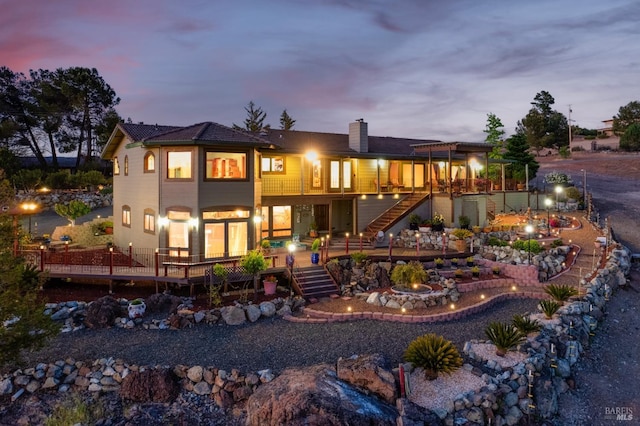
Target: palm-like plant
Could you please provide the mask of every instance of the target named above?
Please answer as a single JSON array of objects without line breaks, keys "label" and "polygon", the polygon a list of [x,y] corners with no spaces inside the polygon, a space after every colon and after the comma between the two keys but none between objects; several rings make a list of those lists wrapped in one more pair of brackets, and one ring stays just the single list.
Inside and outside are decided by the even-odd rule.
[{"label": "palm-like plant", "polygon": [[541,330],[542,326],[537,320],[533,320],[527,316],[517,314],[513,316],[512,323],[514,327],[518,329],[523,335],[527,335],[530,333],[537,332]]},{"label": "palm-like plant", "polygon": [[553,300],[541,300],[539,304],[540,309],[545,315],[546,319],[551,319],[556,312],[561,306],[560,303],[557,302]]},{"label": "palm-like plant", "polygon": [[559,302],[567,301],[570,297],[578,295],[578,291],[576,288],[566,285],[561,285],[549,284],[543,290],[555,300]]},{"label": "palm-like plant", "polygon": [[453,343],[442,336],[431,333],[417,338],[410,343],[404,354],[404,360],[411,363],[416,367],[424,368],[425,376],[428,380],[433,380],[437,378],[439,373],[451,374],[462,366],[463,361],[457,349]]},{"label": "palm-like plant", "polygon": [[503,356],[513,347],[517,345],[523,341],[525,337],[518,329],[510,324],[498,322],[492,322],[485,330],[486,335],[496,347],[496,355]]}]

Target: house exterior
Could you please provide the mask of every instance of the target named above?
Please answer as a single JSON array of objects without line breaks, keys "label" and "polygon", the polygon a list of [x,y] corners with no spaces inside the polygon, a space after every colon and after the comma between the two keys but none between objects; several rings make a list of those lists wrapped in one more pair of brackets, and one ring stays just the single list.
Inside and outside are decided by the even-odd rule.
[{"label": "house exterior", "polygon": [[[366,121],[358,120],[349,124],[349,134],[273,130],[260,134],[252,134],[209,122],[184,127],[121,123],[116,126],[101,156],[113,164],[114,243],[118,246],[157,248],[173,256],[187,256],[201,260],[239,256],[256,247],[262,239],[284,240],[307,235],[312,227],[329,237],[365,234],[368,239],[378,228],[388,233],[407,225],[401,219],[411,211],[430,218],[435,210],[445,215],[447,223],[454,224],[459,214],[469,215],[473,224],[484,224],[491,206],[507,206],[507,183],[504,178],[491,182],[479,178],[481,171],[489,166],[488,153],[492,148],[486,144],[369,136]],[[402,199],[409,205],[391,224],[379,225],[376,219],[394,207]],[[525,193],[516,195],[508,204],[510,208],[521,208],[529,203]],[[501,184],[502,189],[496,192],[494,187]]]}]

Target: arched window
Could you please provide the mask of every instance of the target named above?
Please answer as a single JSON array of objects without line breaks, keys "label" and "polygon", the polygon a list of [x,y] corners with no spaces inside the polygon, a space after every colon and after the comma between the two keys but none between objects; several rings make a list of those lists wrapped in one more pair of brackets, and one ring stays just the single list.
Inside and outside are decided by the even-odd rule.
[{"label": "arched window", "polygon": [[144,173],[154,173],[155,171],[155,157],[153,153],[149,151],[145,154],[144,159]]},{"label": "arched window", "polygon": [[114,175],[119,175],[120,173],[118,157],[114,157],[113,162],[113,171]]},{"label": "arched window", "polygon": [[125,227],[131,227],[131,210],[130,206],[126,205],[125,204],[122,208],[122,225]]},{"label": "arched window", "polygon": [[147,233],[155,234],[155,211],[151,209],[145,209],[144,212],[144,219],[143,217],[144,225],[144,232]]},{"label": "arched window", "polygon": [[124,161],[124,175],[127,176],[128,176],[129,166],[128,156],[125,156]]}]

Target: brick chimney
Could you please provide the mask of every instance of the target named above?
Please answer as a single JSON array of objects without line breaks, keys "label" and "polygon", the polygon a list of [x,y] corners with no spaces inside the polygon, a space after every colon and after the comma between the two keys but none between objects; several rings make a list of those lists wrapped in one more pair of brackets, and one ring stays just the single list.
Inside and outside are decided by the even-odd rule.
[{"label": "brick chimney", "polygon": [[368,126],[366,122],[361,118],[354,121],[356,122],[349,123],[349,148],[354,150],[360,153],[364,153],[368,152]]}]

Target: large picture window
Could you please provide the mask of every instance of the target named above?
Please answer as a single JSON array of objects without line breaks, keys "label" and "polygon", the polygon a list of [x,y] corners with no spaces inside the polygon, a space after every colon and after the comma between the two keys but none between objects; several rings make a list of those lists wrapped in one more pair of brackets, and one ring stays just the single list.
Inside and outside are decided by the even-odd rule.
[{"label": "large picture window", "polygon": [[167,159],[167,177],[170,179],[190,179],[192,176],[192,153],[189,151],[174,151],[168,152]]},{"label": "large picture window", "polygon": [[285,157],[262,157],[262,172],[271,173],[285,173]]},{"label": "large picture window", "polygon": [[247,179],[247,153],[219,152],[206,152],[206,179]]}]

